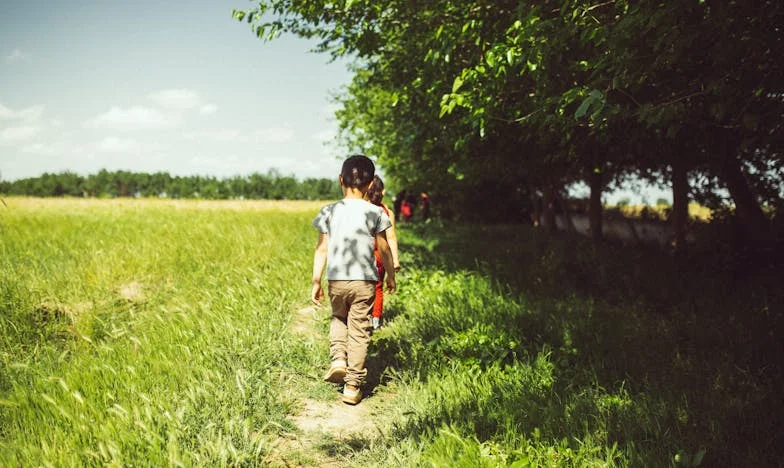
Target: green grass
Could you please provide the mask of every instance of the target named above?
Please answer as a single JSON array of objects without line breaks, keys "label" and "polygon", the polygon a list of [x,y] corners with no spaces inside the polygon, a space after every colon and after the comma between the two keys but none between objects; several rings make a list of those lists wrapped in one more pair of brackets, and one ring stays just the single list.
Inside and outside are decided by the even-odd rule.
[{"label": "green grass", "polygon": [[[396,437],[413,443],[403,457],[434,466],[692,466],[768,466],[780,463],[783,436],[778,424],[784,411],[779,394],[782,382],[782,292],[776,270],[720,269],[721,259],[688,258],[683,262],[657,252],[626,249],[610,245],[596,247],[581,238],[549,236],[522,226],[466,226],[433,224],[404,226],[400,235],[405,267],[399,293],[391,305],[392,324],[375,338],[375,354],[393,370],[388,385],[398,395],[389,410]],[[380,466],[401,456],[395,450],[368,458]]]},{"label": "green grass", "polygon": [[388,325],[374,336],[370,351],[368,391],[377,399],[379,436],[340,442],[325,436],[306,451],[286,450],[284,440],[296,430],[287,419],[304,398],[335,399],[332,387],[319,381],[327,353],[326,321],[315,322],[316,338],[293,335],[289,327],[294,311],[306,303],[315,235],[309,223],[320,204],[39,200],[11,199],[0,214],[0,465],[142,464],[147,465],[310,465],[330,455],[350,466],[776,466],[782,458],[782,327],[782,290],[776,270],[749,269],[708,256],[681,261],[658,252],[594,245],[582,239],[550,235],[522,226],[460,226],[435,222],[400,226],[402,261],[398,294],[386,297]]},{"label": "green grass", "polygon": [[292,308],[305,298],[312,240],[309,224],[315,204],[302,204],[302,208],[253,210],[208,209],[192,204],[97,202],[36,204],[12,198],[1,214],[0,274],[0,465],[78,465],[86,463],[214,465],[264,460],[281,431],[289,430],[285,417],[295,402],[293,395],[283,390],[315,364],[320,350],[292,340],[288,330]]}]

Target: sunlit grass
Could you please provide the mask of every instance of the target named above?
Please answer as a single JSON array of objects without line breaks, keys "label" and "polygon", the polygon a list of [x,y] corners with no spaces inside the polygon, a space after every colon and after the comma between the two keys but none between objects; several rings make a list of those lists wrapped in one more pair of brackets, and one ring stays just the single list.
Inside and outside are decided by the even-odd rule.
[{"label": "sunlit grass", "polygon": [[285,417],[296,397],[285,388],[324,351],[292,341],[288,329],[292,308],[304,301],[311,255],[312,233],[309,224],[318,202],[186,202],[182,201],[22,199],[10,198],[0,215],[0,465],[76,465],[91,463],[173,465],[259,463],[269,454],[279,433],[288,429]]},{"label": "sunlit grass", "polygon": [[298,450],[281,443],[298,431],[286,417],[299,409],[302,398],[334,399],[334,388],[320,381],[327,351],[326,320],[313,323],[313,337],[296,336],[290,329],[292,312],[306,303],[315,235],[309,223],[322,202],[10,199],[0,209],[0,466],[65,466],[97,464],[152,465],[308,465],[330,454],[351,466],[762,466],[780,459],[780,358],[781,290],[774,288],[775,278],[722,274],[655,253],[596,245],[582,238],[555,236],[521,226],[463,226],[433,222],[400,226],[402,261],[398,294],[387,297],[387,326],[374,336],[370,351],[368,397],[382,402],[374,416],[378,431],[352,443],[323,436]]},{"label": "sunlit grass", "polygon": [[[666,220],[672,210],[672,206],[660,204],[652,206],[644,205],[624,205],[610,206],[607,208],[617,209],[627,217],[638,218],[645,216],[655,219]],[[713,213],[711,209],[696,202],[691,202],[688,206],[688,215],[691,219],[703,222],[710,222]]]},{"label": "sunlit grass", "polygon": [[127,208],[136,209],[152,207],[197,210],[208,210],[265,211],[274,211],[297,212],[317,209],[324,205],[324,201],[302,200],[222,200],[192,199],[140,198],[126,198],[108,199],[86,198],[65,198],[3,197],[6,207],[11,208],[15,207],[28,209],[61,207],[69,209],[111,206],[115,208]]}]

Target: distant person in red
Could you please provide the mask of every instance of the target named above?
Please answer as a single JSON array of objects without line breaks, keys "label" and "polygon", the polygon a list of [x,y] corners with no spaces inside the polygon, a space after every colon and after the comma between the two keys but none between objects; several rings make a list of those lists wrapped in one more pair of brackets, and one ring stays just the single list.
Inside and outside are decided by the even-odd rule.
[{"label": "distant person in red", "polygon": [[[398,252],[398,244],[395,231],[395,217],[382,201],[385,193],[383,180],[379,177],[374,175],[373,183],[365,195],[366,200],[375,205],[380,206],[389,217],[392,224],[390,228],[386,230],[386,238],[391,252],[394,270],[399,271],[400,267]],[[379,280],[376,283],[376,295],[373,307],[371,321],[374,330],[380,328],[383,322],[383,283],[386,272],[380,254],[377,249],[374,249]]]},{"label": "distant person in red", "polygon": [[424,192],[422,192],[420,196],[421,200],[422,208],[422,218],[423,220],[427,220],[429,216],[430,204],[430,202],[428,194]]},{"label": "distant person in red", "polygon": [[409,222],[413,218],[418,197],[413,193],[408,193],[403,202],[401,206],[401,211],[403,218],[405,222]]},{"label": "distant person in red", "polygon": [[394,216],[399,219],[401,214],[401,208],[403,203],[407,196],[407,191],[404,189],[397,193],[394,199]]},{"label": "distant person in red", "polygon": [[407,198],[402,201],[401,206],[401,213],[403,217],[404,222],[409,222],[413,214],[413,211],[412,206],[408,199]]}]

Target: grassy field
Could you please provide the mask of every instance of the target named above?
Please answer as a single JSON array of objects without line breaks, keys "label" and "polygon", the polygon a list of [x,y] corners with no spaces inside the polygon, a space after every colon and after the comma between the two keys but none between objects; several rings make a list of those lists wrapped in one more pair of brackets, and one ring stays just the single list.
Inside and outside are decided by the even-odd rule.
[{"label": "grassy field", "polygon": [[313,238],[308,224],[318,204],[253,202],[245,203],[8,199],[0,218],[0,465],[77,465],[88,463],[207,465],[261,461],[285,425],[294,397],[286,388],[295,384],[298,375],[315,366],[320,352],[291,341],[288,330],[292,307],[306,298]]},{"label": "grassy field", "polygon": [[[646,217],[650,219],[667,220],[672,209],[670,205],[655,205],[651,206],[643,205],[617,205],[615,206],[607,206],[606,208],[612,210],[617,210],[625,216],[631,218],[637,218]],[[691,202],[688,206],[688,215],[690,219],[702,222],[706,222],[710,221],[712,214],[710,208],[703,206],[695,202]]]},{"label": "grassy field", "polygon": [[335,402],[334,388],[319,381],[327,357],[326,312],[314,326],[323,339],[305,340],[290,331],[295,311],[306,304],[315,234],[309,224],[321,202],[222,202],[119,200],[45,200],[10,198],[0,209],[0,465],[310,465],[327,457],[338,466],[776,466],[782,459],[782,344],[782,292],[778,273],[765,271],[739,273],[730,266],[692,261],[686,266],[665,255],[613,246],[595,247],[583,239],[553,236],[520,226],[461,226],[432,223],[400,226],[403,268],[397,294],[388,299],[388,325],[373,338],[366,390],[377,407],[378,431],[346,444],[327,440],[303,450],[290,450],[282,441],[298,430],[288,417],[300,409],[303,397]]},{"label": "grassy field", "polygon": [[408,227],[402,235],[406,264],[417,264],[407,275],[391,311],[398,318],[374,340],[378,355],[389,359],[399,384],[395,427],[406,442],[420,441],[409,457],[438,466],[777,466],[781,464],[784,435],[779,423],[784,413],[780,395],[784,350],[780,338],[784,328],[784,290],[779,269],[727,263],[718,251],[708,258],[690,257],[680,260],[656,251],[630,249],[613,245],[594,246],[589,240],[564,235],[553,236],[521,226],[464,226],[431,224]]}]

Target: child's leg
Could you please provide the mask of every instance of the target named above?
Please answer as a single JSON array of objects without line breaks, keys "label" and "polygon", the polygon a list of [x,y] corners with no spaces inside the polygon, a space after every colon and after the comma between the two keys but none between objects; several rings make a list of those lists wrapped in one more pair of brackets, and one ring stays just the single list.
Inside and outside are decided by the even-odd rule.
[{"label": "child's leg", "polygon": [[350,303],[348,301],[346,281],[329,281],[329,295],[332,307],[332,316],[329,329],[330,349],[330,356],[333,361],[339,359],[346,360],[348,347],[348,329],[347,320]]},{"label": "child's leg", "polygon": [[381,318],[383,314],[383,284],[385,275],[385,271],[383,266],[378,268],[379,274],[379,280],[375,284],[375,299],[374,303],[372,316],[375,318]]},{"label": "child's leg", "polygon": [[348,312],[348,319],[347,372],[344,383],[358,387],[364,379],[367,372],[365,365],[368,345],[370,341],[372,327],[370,318],[372,313],[375,294],[375,281],[350,281],[353,299]]}]

